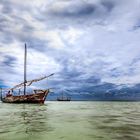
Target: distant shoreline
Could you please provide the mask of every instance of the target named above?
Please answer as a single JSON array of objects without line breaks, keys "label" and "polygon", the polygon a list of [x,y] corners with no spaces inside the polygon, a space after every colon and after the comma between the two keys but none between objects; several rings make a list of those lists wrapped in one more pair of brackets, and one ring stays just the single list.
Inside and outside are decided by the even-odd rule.
[{"label": "distant shoreline", "polygon": [[45,100],[48,101],[52,101],[63,102],[67,102],[76,101],[77,102],[82,101],[89,102],[87,101],[100,102],[140,102],[140,100],[74,100],[68,101],[64,101],[50,100]]}]

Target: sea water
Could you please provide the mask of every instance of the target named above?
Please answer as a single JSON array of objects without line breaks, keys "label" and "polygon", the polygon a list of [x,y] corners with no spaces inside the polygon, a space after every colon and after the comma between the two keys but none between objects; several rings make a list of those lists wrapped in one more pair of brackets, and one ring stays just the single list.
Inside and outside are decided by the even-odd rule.
[{"label": "sea water", "polygon": [[140,102],[89,102],[79,101],[63,102],[47,101],[44,105],[26,104],[12,104],[0,103],[0,140],[140,140]]}]

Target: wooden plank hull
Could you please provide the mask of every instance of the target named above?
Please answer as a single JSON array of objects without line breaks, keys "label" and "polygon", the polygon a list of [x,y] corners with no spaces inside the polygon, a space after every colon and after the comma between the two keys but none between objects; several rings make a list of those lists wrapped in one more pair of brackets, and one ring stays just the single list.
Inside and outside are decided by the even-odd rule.
[{"label": "wooden plank hull", "polygon": [[36,103],[43,104],[44,103],[47,96],[49,92],[49,90],[44,90],[46,91],[41,90],[43,91],[40,91],[37,93],[32,94],[28,95],[21,95],[19,96],[9,95],[3,98],[2,101],[6,103]]}]

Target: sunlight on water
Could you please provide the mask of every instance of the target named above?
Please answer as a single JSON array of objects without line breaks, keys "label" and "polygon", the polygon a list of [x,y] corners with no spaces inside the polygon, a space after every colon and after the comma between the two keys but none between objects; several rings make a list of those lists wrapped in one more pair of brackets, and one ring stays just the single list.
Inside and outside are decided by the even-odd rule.
[{"label": "sunlight on water", "polygon": [[45,105],[21,104],[10,104],[0,103],[0,140],[61,140],[113,140],[140,140],[140,102],[46,102]]}]

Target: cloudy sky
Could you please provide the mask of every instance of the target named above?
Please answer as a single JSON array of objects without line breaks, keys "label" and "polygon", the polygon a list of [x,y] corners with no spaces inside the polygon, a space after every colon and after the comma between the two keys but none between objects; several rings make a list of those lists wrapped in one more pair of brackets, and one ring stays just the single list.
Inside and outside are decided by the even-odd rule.
[{"label": "cloudy sky", "polygon": [[23,81],[23,73],[24,43],[27,43],[28,49],[28,63],[27,67],[28,71],[28,80],[54,73],[56,74],[47,81],[43,81],[38,85],[34,85],[34,87],[38,86],[43,88],[50,87],[56,87],[60,89],[69,89],[73,90],[87,88],[96,85],[102,85],[106,83],[111,83],[115,85],[126,85],[133,86],[140,83],[140,7],[140,0],[123,0],[119,1],[115,0],[33,0],[35,1],[24,0],[24,2],[20,0],[1,0],[0,3],[0,83],[1,87],[6,86],[11,87],[18,83]]}]

